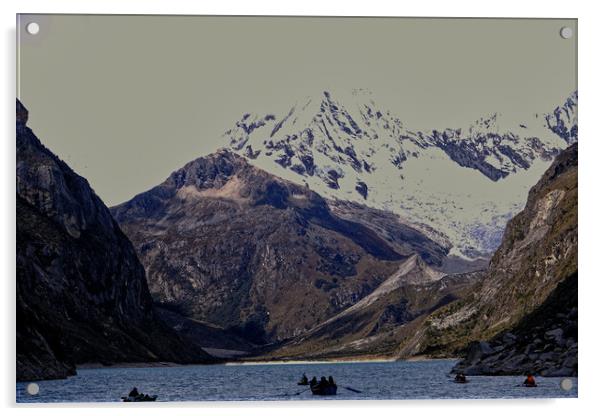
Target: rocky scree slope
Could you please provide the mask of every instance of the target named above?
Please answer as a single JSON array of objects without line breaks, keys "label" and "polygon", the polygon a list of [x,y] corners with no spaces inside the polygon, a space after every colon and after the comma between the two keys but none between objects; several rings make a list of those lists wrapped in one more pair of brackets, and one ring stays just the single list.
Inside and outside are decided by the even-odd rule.
[{"label": "rocky scree slope", "polygon": [[429,266],[416,254],[400,265],[397,270],[369,294],[350,307],[342,311],[303,334],[266,353],[270,357],[278,359],[316,359],[366,357],[393,357],[398,346],[413,333],[414,328],[432,312],[452,302],[462,298],[469,293],[482,276],[482,272],[475,272],[445,275]]}]

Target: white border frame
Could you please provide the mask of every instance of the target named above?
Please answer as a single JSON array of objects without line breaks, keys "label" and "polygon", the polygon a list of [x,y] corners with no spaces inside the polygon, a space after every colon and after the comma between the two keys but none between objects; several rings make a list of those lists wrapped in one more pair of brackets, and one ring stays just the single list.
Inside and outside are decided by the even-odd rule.
[{"label": "white border frame", "polygon": [[[580,315],[579,382],[579,399],[549,400],[403,401],[268,402],[155,404],[150,406],[132,406],[128,412],[142,412],[146,415],[158,415],[174,409],[185,414],[238,414],[279,415],[283,413],[298,415],[332,413],[342,409],[348,415],[364,415],[373,408],[384,414],[412,413],[452,415],[456,414],[503,415],[520,412],[555,414],[588,413],[596,408],[601,368],[597,354],[601,339],[597,302],[602,293],[597,261],[601,228],[601,180],[602,136],[600,129],[598,100],[602,99],[601,79],[602,68],[599,50],[602,31],[600,8],[595,1],[556,1],[500,0],[496,3],[466,0],[429,0],[404,3],[381,0],[359,1],[298,0],[289,2],[273,0],[235,1],[231,0],[194,2],[183,0],[113,0],[97,1],[55,0],[51,2],[40,0],[0,1],[3,32],[2,77],[6,94],[2,98],[0,115],[6,128],[2,143],[0,225],[2,236],[0,243],[0,264],[2,268],[2,343],[1,403],[11,415],[15,410],[14,358],[15,338],[14,310],[15,306],[15,180],[14,102],[15,94],[15,29],[16,13],[185,14],[284,15],[386,16],[439,17],[518,17],[579,18],[579,71],[580,189],[579,220],[581,225],[579,267],[581,274],[579,308]],[[82,414],[81,405],[20,406],[20,415],[41,412],[49,415]],[[96,405],[84,411],[94,415],[124,408],[116,405]]]}]

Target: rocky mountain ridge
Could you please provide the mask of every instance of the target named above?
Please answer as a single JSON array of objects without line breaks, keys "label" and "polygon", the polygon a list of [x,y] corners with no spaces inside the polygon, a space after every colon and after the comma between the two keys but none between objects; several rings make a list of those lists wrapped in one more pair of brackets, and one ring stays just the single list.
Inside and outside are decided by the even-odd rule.
[{"label": "rocky mountain ridge", "polygon": [[251,341],[260,344],[282,341],[299,335],[354,304],[369,294],[392,274],[402,262],[415,255],[431,267],[442,267],[449,248],[399,220],[397,216],[357,205],[352,207],[334,206],[310,189],[279,178],[249,164],[245,158],[227,150],[220,150],[214,154],[194,160],[172,174],[165,182],[121,205],[111,208],[113,215],[133,242],[146,269],[150,290],[159,302],[178,305],[188,317],[211,322],[239,333]]},{"label": "rocky mountain ridge", "polygon": [[408,130],[397,116],[378,106],[369,91],[355,89],[350,96],[340,100],[328,91],[299,101],[283,114],[245,114],[223,137],[232,150],[246,157],[251,163],[288,180],[307,185],[325,197],[359,202],[377,208],[391,211],[410,221],[438,230],[449,238],[454,246],[453,253],[470,258],[486,256],[496,249],[507,220],[522,208],[528,191],[555,156],[569,144],[577,140],[576,114],[577,93],[572,94],[565,103],[548,114],[534,115],[527,121],[516,122],[500,121],[504,116],[496,114],[479,119],[470,126],[424,132]]},{"label": "rocky mountain ridge", "polygon": [[267,352],[268,356],[277,359],[317,359],[366,357],[393,358],[398,345],[402,343],[419,323],[433,311],[464,297],[479,281],[483,274],[479,272],[446,275],[431,268],[415,254],[400,265],[397,270],[384,281],[373,291],[359,301],[301,335]]}]

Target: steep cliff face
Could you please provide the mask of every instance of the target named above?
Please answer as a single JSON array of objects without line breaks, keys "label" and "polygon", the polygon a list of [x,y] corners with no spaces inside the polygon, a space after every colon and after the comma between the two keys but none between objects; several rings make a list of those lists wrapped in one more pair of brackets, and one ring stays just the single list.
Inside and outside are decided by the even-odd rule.
[{"label": "steep cliff face", "polygon": [[[575,330],[567,329],[569,340],[560,335],[557,346],[555,336],[559,329],[576,327],[576,311],[577,257],[577,144],[573,144],[561,153],[530,192],[525,209],[509,222],[501,245],[492,259],[486,275],[472,295],[431,315],[412,343],[402,347],[402,356],[421,351],[448,352],[464,348],[468,342],[494,338],[497,351],[492,350],[488,344],[472,345],[469,359],[458,367],[476,373],[504,373],[519,372],[525,368],[537,369],[541,373],[576,372],[576,355],[577,347]],[[558,319],[544,319],[541,310],[551,310],[552,303],[557,310]],[[520,333],[524,349],[510,345]],[[527,339],[532,340],[530,349],[525,351]],[[484,365],[480,360],[490,356],[489,362]],[[525,338],[528,332],[536,336]],[[543,340],[537,336],[546,336]]]},{"label": "steep cliff face", "polygon": [[28,114],[24,106],[17,100],[17,207],[17,379],[26,380],[64,377],[74,373],[76,364],[86,362],[166,361],[200,362],[209,358],[202,350],[186,346],[181,339],[156,317],[142,267],[131,244],[112,217],[108,209],[94,193],[85,179],[75,173],[43,145],[26,125]]},{"label": "steep cliff face", "polygon": [[[162,184],[111,210],[134,244],[147,271],[151,291],[156,299],[168,305],[175,305],[191,317],[234,329],[255,343],[273,342],[297,336],[352,305],[370,293],[412,255],[417,254],[429,264],[440,266],[448,249],[398,220],[397,216],[383,214],[379,227],[372,227],[365,222],[337,215],[324,199],[306,187],[291,183],[250,165],[244,158],[225,149],[193,161],[174,173]],[[385,231],[391,232],[396,238],[386,237]],[[378,215],[370,210],[369,217]],[[358,205],[353,211],[362,211]]]},{"label": "steep cliff face", "polygon": [[525,209],[508,223],[501,246],[492,258],[488,275],[479,294],[479,306],[483,311],[486,318],[480,321],[480,329],[488,328],[491,332],[513,323],[542,304],[559,283],[577,270],[577,145],[574,144],[558,156],[556,160],[530,192]]}]

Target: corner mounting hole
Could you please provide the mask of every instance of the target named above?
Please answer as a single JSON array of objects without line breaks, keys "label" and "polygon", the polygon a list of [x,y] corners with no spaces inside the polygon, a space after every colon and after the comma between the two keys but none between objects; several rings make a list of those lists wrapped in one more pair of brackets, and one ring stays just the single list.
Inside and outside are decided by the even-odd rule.
[{"label": "corner mounting hole", "polygon": [[26,30],[29,34],[34,35],[38,34],[40,29],[40,27],[38,23],[34,22],[31,22],[26,25]]},{"label": "corner mounting hole", "polygon": [[39,390],[39,385],[36,383],[29,383],[26,388],[26,390],[28,394],[33,396],[38,394],[40,389]]},{"label": "corner mounting hole", "polygon": [[564,39],[568,39],[572,38],[573,34],[573,29],[570,27],[562,27],[560,31],[560,36]]},{"label": "corner mounting hole", "polygon": [[561,381],[560,385],[563,390],[568,391],[572,389],[573,385],[572,380],[567,378],[566,378]]}]

